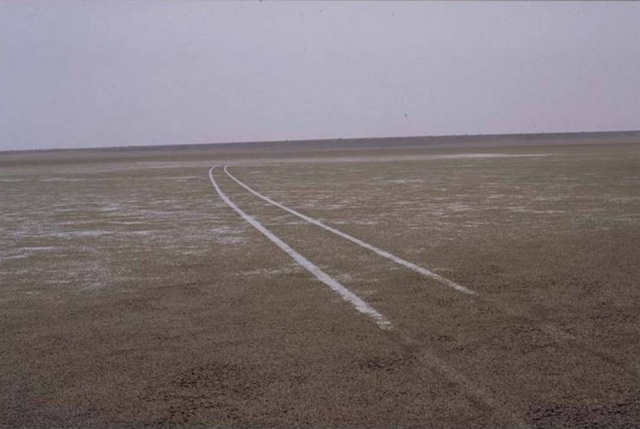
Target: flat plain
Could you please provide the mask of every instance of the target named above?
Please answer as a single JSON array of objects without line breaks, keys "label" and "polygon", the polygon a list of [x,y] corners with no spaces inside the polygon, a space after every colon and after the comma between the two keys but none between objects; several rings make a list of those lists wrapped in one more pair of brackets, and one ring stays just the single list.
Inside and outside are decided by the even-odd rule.
[{"label": "flat plain", "polygon": [[[0,427],[312,427],[335,428],[439,427],[639,427],[640,419],[640,137],[625,141],[551,142],[490,145],[394,147],[393,142],[369,148],[267,151],[226,149],[69,152],[0,155]],[[214,182],[236,207],[387,320],[384,327],[344,298],[234,211],[214,188]],[[428,271],[433,277],[400,264],[398,259]]]}]

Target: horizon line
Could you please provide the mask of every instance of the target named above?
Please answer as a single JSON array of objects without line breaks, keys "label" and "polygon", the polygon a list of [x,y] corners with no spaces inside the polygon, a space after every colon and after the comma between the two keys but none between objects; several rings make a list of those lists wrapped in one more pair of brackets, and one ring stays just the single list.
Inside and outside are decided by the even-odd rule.
[{"label": "horizon line", "polygon": [[520,136],[543,136],[547,137],[556,136],[581,135],[614,134],[638,134],[640,137],[640,128],[638,129],[607,131],[576,131],[554,132],[533,132],[511,133],[483,134],[444,134],[401,136],[388,136],[344,137],[322,138],[296,139],[252,140],[232,142],[210,142],[154,144],[144,145],[89,146],[69,148],[14,149],[4,150],[0,150],[0,154],[34,152],[82,151],[84,150],[97,151],[111,151],[121,149],[134,149],[149,150],[155,148],[177,148],[181,147],[188,148],[200,146],[256,145],[274,143],[294,144],[339,141],[352,142],[350,141],[393,139],[401,140],[410,139],[419,139],[456,138],[469,139],[476,138]]}]

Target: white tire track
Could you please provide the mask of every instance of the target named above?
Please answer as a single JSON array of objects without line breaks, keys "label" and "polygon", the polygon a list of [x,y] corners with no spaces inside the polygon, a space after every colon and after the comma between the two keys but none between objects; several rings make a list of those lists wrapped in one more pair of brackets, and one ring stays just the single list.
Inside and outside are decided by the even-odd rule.
[{"label": "white tire track", "polygon": [[213,166],[209,171],[209,177],[212,184],[223,201],[245,220],[290,256],[300,265],[316,277],[320,281],[328,286],[343,299],[353,305],[356,310],[372,318],[381,329],[391,329],[392,325],[383,315],[350,290],[331,277],[302,255],[296,251],[252,217],[239,208],[219,187],[213,176],[213,171],[217,166]]},{"label": "white tire track", "polygon": [[607,353],[598,351],[581,341],[573,335],[551,324],[542,322],[534,318],[524,315],[508,306],[500,303],[490,298],[484,297],[476,292],[439,275],[370,244],[290,208],[283,205],[257,192],[231,174],[225,165],[224,170],[227,175],[239,185],[254,195],[269,203],[278,207],[308,222],[335,234],[377,254],[393,261],[416,272],[461,292],[472,295],[477,299],[490,305],[509,316],[526,321],[537,326],[540,330],[559,343],[568,342],[579,349],[596,356],[606,362],[614,365],[636,378],[640,377],[640,372],[634,367],[630,367],[615,357]]},{"label": "white tire track", "polygon": [[[319,280],[328,286],[345,300],[352,304],[358,311],[371,317],[381,329],[390,330],[394,327],[384,316],[348,289],[325,273],[319,268],[280,239],[255,219],[239,208],[220,188],[213,176],[213,171],[217,166],[213,166],[209,171],[209,177],[212,184],[224,202],[244,219],[288,254],[298,263],[310,272]],[[480,387],[457,370],[435,355],[423,349],[417,356],[419,361],[436,371],[455,384],[463,388],[469,397],[488,408],[509,423],[509,427],[520,428],[526,427],[520,418],[506,408],[502,402],[495,400],[488,391]],[[413,349],[417,347],[415,341],[404,335],[394,330],[395,334],[405,348]],[[225,165],[224,172],[246,189],[259,196],[228,173]],[[288,211],[285,207],[273,202],[276,205]]]},{"label": "white tire track", "polygon": [[[223,169],[227,175],[239,185],[257,197],[293,215],[319,227],[335,234],[377,254],[458,291],[471,295],[476,299],[488,304],[510,316],[523,320],[538,326],[541,331],[547,334],[559,344],[566,342],[571,346],[600,358],[605,363],[614,365],[633,377],[640,377],[640,374],[635,367],[631,368],[627,365],[608,353],[595,350],[572,335],[552,325],[522,314],[490,298],[484,297],[472,290],[417,265],[405,260],[341,231],[283,205],[261,194],[239,180],[229,172],[226,165]],[[507,419],[512,427],[528,427],[521,419],[506,407],[503,401],[496,401],[488,391],[479,387],[461,373],[436,356],[424,350],[419,357],[420,361],[435,369],[456,384],[463,386],[470,396],[475,398]],[[402,342],[409,345],[413,344],[413,340],[403,337]]]},{"label": "white tire track", "polygon": [[412,270],[424,276],[432,279],[458,291],[468,294],[475,294],[476,292],[431,271],[394,255],[384,250],[363,241],[317,220],[285,206],[257,192],[231,174],[225,165],[224,171],[230,178],[249,192],[265,201],[282,209],[304,220],[352,242],[356,244],[396,263]]},{"label": "white tire track", "polygon": [[254,195],[269,203],[278,207],[308,222],[335,234],[352,242],[381,256],[391,260],[424,276],[430,278],[456,290],[473,296],[477,299],[484,302],[513,317],[526,320],[537,325],[544,332],[557,340],[575,340],[575,337],[551,325],[545,323],[541,324],[537,321],[531,318],[526,317],[508,307],[482,296],[476,292],[466,287],[452,281],[429,270],[412,263],[370,244],[310,217],[275,201],[259,193],[238,179],[229,172],[226,165],[223,169],[227,175],[239,185]]}]

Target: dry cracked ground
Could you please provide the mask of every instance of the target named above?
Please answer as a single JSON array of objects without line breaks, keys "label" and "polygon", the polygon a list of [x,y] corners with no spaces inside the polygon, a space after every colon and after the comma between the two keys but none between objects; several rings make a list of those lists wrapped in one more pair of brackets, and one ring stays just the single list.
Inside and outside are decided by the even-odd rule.
[{"label": "dry cracked ground", "polygon": [[[495,148],[382,150],[273,155],[203,153],[194,158],[179,151],[159,158],[128,157],[106,160],[99,153],[78,158],[46,155],[3,159],[0,176],[0,426],[9,428],[66,427],[312,427],[335,428],[429,427],[640,427],[640,143]],[[270,204],[245,190],[219,168],[212,173],[221,190],[241,209],[387,318],[393,328],[384,330],[327,287],[232,210],[216,193],[207,174],[210,165],[227,165],[232,175],[262,195],[475,291],[467,295],[413,271]]]}]

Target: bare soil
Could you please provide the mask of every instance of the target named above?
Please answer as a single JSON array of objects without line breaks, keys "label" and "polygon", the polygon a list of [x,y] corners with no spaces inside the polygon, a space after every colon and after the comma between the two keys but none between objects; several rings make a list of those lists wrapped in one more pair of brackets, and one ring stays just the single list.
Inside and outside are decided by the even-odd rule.
[{"label": "bare soil", "polygon": [[[513,145],[444,148],[424,147],[291,152],[284,154],[181,151],[104,157],[104,153],[18,155],[2,158],[0,173],[0,427],[242,427],[443,427],[639,427],[640,419],[640,141],[617,144],[605,140],[586,144]],[[268,197],[478,292],[468,296],[424,277],[264,202],[238,185],[217,168],[214,175],[224,192],[239,206],[309,260],[372,305],[394,324],[384,331],[317,280],[229,208],[214,192],[206,172],[214,164],[231,164],[230,171],[241,180]]]}]

